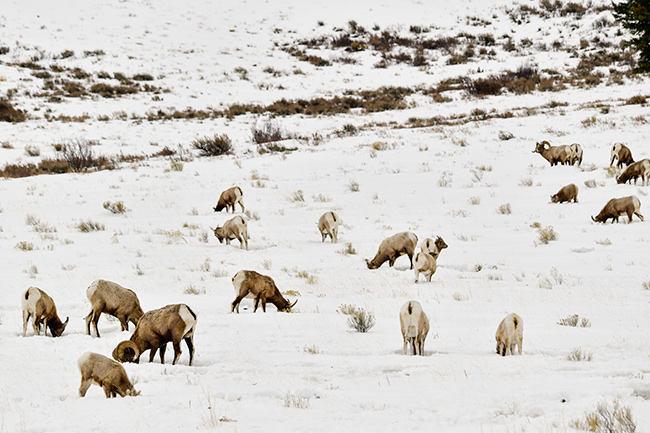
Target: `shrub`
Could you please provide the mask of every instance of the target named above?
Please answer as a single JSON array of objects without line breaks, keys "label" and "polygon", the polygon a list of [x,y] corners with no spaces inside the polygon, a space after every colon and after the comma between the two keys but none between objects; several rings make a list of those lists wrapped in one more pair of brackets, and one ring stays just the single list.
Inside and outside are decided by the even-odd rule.
[{"label": "shrub", "polygon": [[305,345],[303,349],[304,354],[305,353],[312,354],[320,354],[321,352],[321,350],[314,344],[310,346]]},{"label": "shrub", "polygon": [[294,191],[291,198],[291,201],[296,202],[303,202],[305,201],[304,197],[303,192],[302,190],[296,190],[298,191]]},{"label": "shrub", "polygon": [[497,213],[502,214],[511,214],[511,205],[508,203],[500,205],[497,209]]},{"label": "shrub", "polygon": [[285,137],[280,127],[274,122],[266,121],[260,126],[257,125],[257,122],[251,129],[253,142],[257,144],[261,144],[285,140],[289,137]]},{"label": "shrub", "polygon": [[301,409],[305,409],[310,406],[310,402],[309,398],[300,396],[299,395],[295,395],[289,392],[284,396],[284,406],[290,408],[288,407],[293,407]]},{"label": "shrub", "polygon": [[361,308],[357,308],[354,312],[349,315],[347,323],[348,323],[348,326],[356,330],[356,331],[364,333],[371,329],[375,324],[375,318],[373,313],[365,310]]},{"label": "shrub", "polygon": [[592,412],[586,413],[584,419],[575,421],[571,425],[574,429],[598,433],[632,433],[636,431],[636,425],[633,419],[631,411],[629,407],[621,405],[620,401],[616,400],[611,406],[605,402],[598,403],[595,410]]},{"label": "shrub", "polygon": [[60,158],[68,163],[68,164],[73,171],[78,172],[84,171],[90,168],[95,168],[99,169],[108,168],[112,168],[112,165],[108,159],[102,156],[96,157],[91,147],[100,143],[96,141],[85,139],[73,139],[63,145],[63,147],[60,153]]},{"label": "shrub", "polygon": [[201,156],[217,156],[232,153],[232,146],[231,139],[226,134],[220,135],[215,135],[211,137],[196,138],[192,143],[192,146],[199,151]]},{"label": "shrub", "polygon": [[558,235],[554,230],[552,226],[547,226],[547,227],[539,229],[539,241],[544,244],[548,244],[550,241],[554,241],[558,239]]},{"label": "shrub", "polygon": [[15,248],[24,251],[31,251],[35,248],[34,247],[33,243],[25,241],[20,241],[22,242],[18,242],[15,246]]},{"label": "shrub", "polygon": [[178,161],[171,161],[170,164],[170,170],[173,171],[179,171],[177,172],[183,171],[184,165],[182,162]]},{"label": "shrub", "polygon": [[577,348],[573,350],[567,355],[566,359],[570,361],[592,361],[593,357],[593,353],[585,351],[584,352],[581,348]]},{"label": "shrub", "polygon": [[104,209],[108,210],[114,214],[121,214],[125,213],[128,209],[127,209],[122,201],[114,202],[107,201],[103,203],[103,205]]},{"label": "shrub", "polygon": [[104,224],[103,224],[89,220],[85,221],[81,220],[77,225],[76,228],[80,231],[85,233],[95,231],[103,231],[106,229],[105,228]]},{"label": "shrub", "polygon": [[352,243],[346,243],[344,247],[344,248],[338,250],[337,252],[344,255],[355,255],[357,252],[355,248],[353,247]]},{"label": "shrub", "polygon": [[358,182],[354,180],[350,180],[348,184],[348,187],[351,192],[358,192],[359,190],[359,184]]}]

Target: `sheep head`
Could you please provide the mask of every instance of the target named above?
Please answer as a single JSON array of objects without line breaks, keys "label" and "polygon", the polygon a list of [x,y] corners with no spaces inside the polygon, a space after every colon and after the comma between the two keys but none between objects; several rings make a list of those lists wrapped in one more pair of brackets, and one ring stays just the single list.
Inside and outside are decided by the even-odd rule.
[{"label": "sheep head", "polygon": [[[59,326],[49,325],[48,323],[48,327],[50,328],[51,333],[53,337],[57,337],[61,336],[65,329],[69,321],[69,317],[67,317],[65,322],[61,323],[59,320],[60,325]],[[58,322],[58,317],[57,320]]]},{"label": "sheep head", "polygon": [[139,363],[140,351],[139,347],[131,340],[127,340],[119,343],[112,353],[113,358],[117,361],[122,363],[127,362]]}]

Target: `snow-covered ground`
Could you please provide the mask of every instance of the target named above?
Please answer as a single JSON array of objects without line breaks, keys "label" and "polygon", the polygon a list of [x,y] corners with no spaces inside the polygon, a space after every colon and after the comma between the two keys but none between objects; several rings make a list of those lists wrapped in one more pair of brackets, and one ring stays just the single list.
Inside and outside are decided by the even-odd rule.
[{"label": "snow-covered ground", "polygon": [[[234,103],[268,104],[276,100],[340,95],[343,91],[388,86],[432,86],[445,78],[515,69],[526,62],[564,71],[577,61],[568,54],[530,49],[527,55],[499,51],[490,61],[447,66],[442,58],[423,69],[399,64],[380,70],[370,50],[358,54],[359,63],[318,68],[288,55],[277,47],[347,26],[349,22],[407,31],[410,25],[431,26],[436,35],[454,36],[463,31],[530,38],[536,44],[614,36],[615,28],[599,29],[590,22],[599,17],[555,17],[547,29],[537,16],[518,26],[505,14],[512,1],[407,2],[279,1],[275,2],[71,1],[61,5],[41,0],[8,0],[0,15],[0,44],[11,48],[0,60],[0,94],[13,93],[12,104],[30,114],[27,122],[0,125],[0,162],[23,164],[57,156],[52,144],[83,138],[101,142],[93,150],[104,155],[150,155],[166,147],[183,152],[183,161],[157,157],[95,173],[40,176],[0,181],[0,250],[4,281],[0,294],[0,432],[84,432],[172,430],[275,431],[483,431],[487,432],[568,431],[600,402],[619,401],[630,409],[640,432],[650,429],[649,243],[647,223],[597,225],[590,220],[610,198],[637,195],[647,216],[649,186],[619,185],[608,168],[611,144],[624,141],[637,160],[650,157],[648,105],[626,105],[623,101],[648,91],[645,77],[625,79],[624,84],[521,95],[505,94],[478,99],[456,91],[445,104],[421,95],[412,98],[408,110],[311,117],[279,117],[273,120],[288,134],[310,138],[282,143],[296,152],[258,155],[250,129],[267,118],[253,115],[197,120],[146,121],[146,113],[161,109],[222,109]],[[77,357],[89,350],[109,356],[118,342],[130,338],[115,319],[100,319],[101,339],[85,335],[86,287],[100,277],[135,290],[145,311],[173,303],[186,303],[197,313],[196,356],[191,368],[186,347],[178,365],[154,363],[124,364],[141,396],[107,400],[97,385],[80,399]],[[153,84],[169,90],[156,98],[147,93],[112,99],[90,96],[53,102],[37,95],[43,81],[11,63],[34,60],[41,65],[58,64],[95,73],[153,74]],[[365,265],[383,238],[409,229],[421,240],[440,235],[450,247],[442,251],[431,283],[415,282],[406,257],[372,272]],[[299,300],[292,313],[252,312],[252,301],[244,299],[240,315],[229,313],[234,294],[230,277],[245,268],[271,276],[289,300]],[[23,336],[20,297],[29,286],[37,286],[53,297],[61,318],[71,318],[62,338]],[[212,211],[220,192],[234,184],[243,188],[251,250],[220,244],[209,230],[233,216]],[[432,322],[423,357],[403,356],[398,311],[411,298],[419,301]],[[494,352],[496,325],[511,311],[524,318],[523,356],[500,357]],[[585,155],[582,166],[551,166],[532,150],[541,139],[556,144],[582,143]],[[422,128],[401,128],[409,119],[468,114],[477,108],[489,112],[514,111],[515,117]],[[190,144],[194,138],[226,133],[233,141],[233,155],[200,158]],[[376,325],[366,334],[348,328],[342,305],[358,306],[374,313]],[[338,244],[322,243],[315,222],[328,209],[342,217]],[[570,182],[580,187],[578,204],[550,204],[549,196]],[[560,326],[558,322],[576,313],[589,327]],[[115,215],[102,207],[104,202],[123,202],[129,211]],[[104,225],[105,230],[83,233],[76,226],[83,220]],[[592,361],[569,361],[568,356],[577,348],[592,356]],[[47,121],[51,117],[89,115],[84,122]],[[557,233],[557,240],[541,243],[540,228]],[[482,28],[468,24],[467,16],[491,21]],[[360,128],[356,135],[336,134],[347,124]],[[25,146],[39,147],[40,156],[27,156]],[[285,72],[276,77],[262,71],[269,66]],[[83,56],[83,52],[103,49],[103,56]],[[249,77],[244,81],[234,68],[245,68]],[[62,60],[65,49],[76,53]]]}]

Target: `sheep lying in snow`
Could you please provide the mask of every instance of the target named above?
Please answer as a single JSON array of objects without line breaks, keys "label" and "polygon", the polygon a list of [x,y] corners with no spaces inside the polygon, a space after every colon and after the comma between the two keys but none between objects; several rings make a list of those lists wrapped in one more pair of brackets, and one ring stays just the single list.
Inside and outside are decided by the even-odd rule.
[{"label": "sheep lying in snow", "polygon": [[631,151],[628,147],[621,143],[615,143],[612,147],[610,155],[610,166],[614,165],[614,160],[618,160],[617,165],[618,168],[622,168],[624,164],[628,166],[634,162],[634,160]]},{"label": "sheep lying in snow", "polygon": [[141,394],[135,390],[124,369],[120,364],[102,355],[90,352],[85,352],[78,360],[78,366],[81,373],[81,384],[79,390],[80,397],[84,397],[91,384],[97,384],[103,388],[107,399],[119,395],[122,397],[128,396],[137,396]]},{"label": "sheep lying in snow", "polygon": [[86,319],[86,327],[87,335],[91,335],[91,322],[94,328],[96,336],[100,337],[98,330],[98,321],[102,313],[108,314],[117,318],[120,322],[122,331],[128,330],[128,325],[130,321],[137,326],[138,321],[144,313],[141,307],[137,295],[131,290],[123,287],[116,283],[100,279],[93,282],[86,290],[86,294],[91,304],[91,310]]},{"label": "sheep lying in snow", "polygon": [[236,297],[231,306],[231,312],[237,311],[239,314],[239,304],[244,297],[255,298],[254,313],[256,311],[261,300],[262,310],[266,313],[266,302],[268,301],[275,305],[278,311],[290,311],[297,302],[297,300],[292,304],[284,298],[275,284],[272,278],[249,270],[243,270],[238,272],[233,276],[232,281],[235,291]]},{"label": "sheep lying in snow", "polygon": [[43,324],[43,335],[46,336],[48,327],[52,337],[56,337],[61,336],[69,320],[69,317],[63,323],[58,316],[55,304],[52,298],[43,291],[35,287],[29,287],[24,294],[21,301],[22,305],[23,325],[23,336],[25,338],[28,320],[32,317],[33,327],[35,335],[40,335],[40,329],[41,321]]},{"label": "sheep lying in snow", "polygon": [[599,222],[606,223],[609,218],[613,219],[613,221],[618,222],[619,216],[626,214],[628,217],[628,223],[632,223],[632,216],[637,215],[644,222],[644,218],[639,212],[641,204],[637,196],[626,196],[628,197],[614,198],[608,201],[607,203],[596,217],[591,217],[594,222]]},{"label": "sheep lying in snow", "polygon": [[414,233],[410,232],[401,232],[385,239],[380,243],[378,251],[372,260],[365,260],[369,269],[378,269],[384,262],[388,261],[391,268],[394,264],[395,260],[402,255],[406,254],[409,258],[411,264],[410,268],[413,269],[413,257],[418,239]]},{"label": "sheep lying in snow", "polygon": [[339,218],[337,214],[332,211],[328,211],[323,214],[319,219],[318,224],[318,228],[322,236],[322,241],[323,243],[328,235],[331,239],[332,243],[337,243],[338,237],[338,232]]},{"label": "sheep lying in snow", "polygon": [[644,159],[637,162],[631,163],[616,179],[617,183],[620,184],[630,182],[630,184],[633,179],[636,186],[637,178],[641,177],[642,181],[642,185],[645,185],[646,179],[650,182],[650,159]]},{"label": "sheep lying in snow", "polygon": [[217,205],[213,208],[215,212],[219,212],[225,208],[227,213],[231,209],[233,214],[235,210],[235,204],[239,204],[243,212],[245,212],[243,201],[243,192],[240,187],[236,186],[228,189],[222,192],[219,198]]},{"label": "sheep lying in snow", "polygon": [[441,237],[438,236],[432,248],[430,243],[426,242],[431,239],[424,240],[422,247],[422,251],[416,255],[413,264],[413,268],[415,275],[415,283],[418,283],[420,272],[424,275],[428,282],[430,282],[433,274],[436,272],[437,266],[437,259],[442,249],[447,248],[448,246]]},{"label": "sheep lying in snow", "polygon": [[570,162],[570,158],[572,154],[570,147],[565,145],[557,146],[551,146],[548,141],[543,141],[540,143],[536,143],[536,147],[533,153],[538,153],[549,162],[551,166],[553,166],[559,163],[562,164],[566,164]]},{"label": "sheep lying in snow", "polygon": [[412,355],[424,355],[424,346],[425,340],[429,331],[429,321],[419,302],[412,300],[404,304],[400,311],[400,321],[404,344],[404,354],[407,354],[409,345],[412,350]]},{"label": "sheep lying in snow", "polygon": [[520,316],[514,313],[511,313],[502,320],[497,329],[495,338],[497,343],[496,348],[497,353],[503,356],[515,354],[514,353],[515,346],[517,346],[519,355],[522,355],[523,335],[523,321]]},{"label": "sheep lying in snow", "polygon": [[197,315],[185,304],[174,304],[155,310],[148,311],[140,319],[130,340],[120,342],[111,355],[119,362],[132,362],[139,363],[139,358],[143,352],[150,349],[150,361],[152,363],[157,350],[159,350],[161,364],[164,364],[164,355],[167,343],[171,341],[174,349],[174,355],[173,366],[177,363],[181,355],[180,343],[184,339],[189,350],[189,365],[192,365],[194,354],[193,338],[197,321]]},{"label": "sheep lying in snow", "polygon": [[248,249],[248,243],[249,237],[247,229],[247,222],[240,216],[236,216],[225,222],[222,227],[217,226],[216,228],[212,229],[215,236],[222,244],[225,239],[226,244],[229,245],[231,240],[236,239],[240,241],[240,248],[243,249],[245,243],[247,251]]},{"label": "sheep lying in snow", "polygon": [[551,202],[555,203],[572,202],[577,203],[578,187],[574,184],[570,184],[563,187],[555,194],[551,196]]}]

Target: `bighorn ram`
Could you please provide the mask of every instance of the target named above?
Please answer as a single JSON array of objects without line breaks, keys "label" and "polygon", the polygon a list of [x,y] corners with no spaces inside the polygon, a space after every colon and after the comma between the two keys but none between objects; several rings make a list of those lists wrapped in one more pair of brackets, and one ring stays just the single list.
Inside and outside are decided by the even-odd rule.
[{"label": "bighorn ram", "polygon": [[388,261],[391,268],[394,264],[395,260],[402,255],[406,254],[409,258],[411,264],[410,268],[413,269],[413,257],[418,239],[414,233],[410,232],[401,232],[385,239],[380,243],[378,251],[373,259],[370,261],[366,259],[367,267],[370,269],[378,269],[384,262]]},{"label": "bighorn ram", "polygon": [[632,216],[637,215],[644,222],[644,218],[639,212],[641,204],[637,196],[626,196],[628,197],[614,198],[608,201],[607,203],[596,217],[591,217],[594,222],[599,222],[606,223],[609,218],[613,219],[613,221],[618,222],[619,216],[626,214],[628,217],[628,223],[632,223]]},{"label": "bighorn ram", "polygon": [[246,248],[248,251],[248,243],[249,237],[247,229],[247,222],[240,216],[236,216],[225,222],[222,227],[218,226],[212,230],[221,244],[225,240],[226,244],[230,245],[231,240],[235,239],[239,240],[241,250],[246,244]]},{"label": "bighorn ram", "polygon": [[551,202],[555,203],[572,202],[577,203],[578,187],[574,184],[570,184],[563,187],[555,194],[551,196]]},{"label": "bighorn ram", "polygon": [[213,208],[215,212],[219,212],[225,208],[227,213],[231,209],[233,214],[235,210],[235,204],[239,204],[241,206],[242,212],[245,212],[243,201],[243,193],[240,187],[236,186],[228,189],[222,192],[219,198],[217,205]]},{"label": "bighorn ram", "polygon": [[23,338],[26,334],[27,324],[30,317],[32,318],[34,331],[35,335],[40,335],[40,329],[41,321],[43,324],[43,335],[47,336],[47,329],[49,326],[51,337],[60,337],[69,321],[69,316],[63,323],[58,316],[55,304],[52,298],[43,291],[35,287],[29,287],[24,294],[22,298],[23,332]]},{"label": "bighorn ram", "polygon": [[616,178],[617,184],[622,184],[634,180],[635,185],[636,185],[638,177],[641,177],[642,181],[642,185],[645,185],[647,178],[650,184],[650,159],[644,159],[637,162],[632,163]]},{"label": "bighorn ram", "polygon": [[93,282],[86,290],[86,294],[91,304],[91,310],[85,319],[87,335],[91,335],[91,322],[94,328],[96,336],[100,337],[98,330],[98,321],[102,313],[108,314],[115,317],[120,321],[121,331],[128,330],[129,321],[137,326],[138,321],[144,313],[141,307],[137,295],[131,290],[123,287],[116,283],[100,279]]},{"label": "bighorn ram", "polygon": [[322,241],[323,243],[328,235],[331,239],[332,243],[336,243],[338,239],[338,232],[339,218],[337,214],[331,211],[323,213],[319,219],[318,224],[318,228],[322,236]]},{"label": "bighorn ram", "polygon": [[634,160],[631,151],[628,147],[621,143],[616,143],[612,146],[611,153],[610,162],[610,166],[614,165],[614,160],[618,159],[617,166],[618,168],[622,168],[623,164],[628,166],[634,162]]},{"label": "bighorn ram", "polygon": [[107,399],[118,395],[122,397],[128,396],[137,396],[141,394],[135,390],[126,373],[125,369],[118,363],[102,355],[90,352],[85,352],[78,360],[78,366],[81,373],[81,384],[79,390],[80,397],[84,397],[88,389],[93,383],[101,386],[104,390]]},{"label": "bighorn ram", "polygon": [[150,349],[150,361],[152,363],[156,352],[159,348],[161,364],[164,364],[164,355],[167,343],[171,341],[174,349],[174,356],[173,365],[177,363],[181,355],[181,349],[180,344],[182,340],[186,341],[190,356],[189,365],[192,365],[194,354],[194,347],[193,338],[197,321],[197,315],[185,304],[172,304],[156,310],[149,311],[141,317],[131,338],[118,344],[112,354],[113,358],[120,362],[132,362],[139,363],[139,358],[143,352]]},{"label": "bighorn ram", "polygon": [[523,321],[520,316],[514,313],[511,313],[502,320],[497,329],[495,338],[497,343],[496,348],[497,353],[503,356],[515,354],[514,353],[515,346],[517,346],[519,355],[522,355],[523,335]]},{"label": "bighorn ram", "polygon": [[275,305],[278,311],[290,311],[297,302],[297,299],[293,304],[284,298],[275,284],[272,278],[249,270],[241,270],[232,277],[232,282],[236,293],[236,297],[231,306],[231,312],[237,311],[239,314],[239,304],[244,297],[255,298],[254,309],[255,313],[261,300],[262,309],[265,313],[267,300]]},{"label": "bighorn ram", "polygon": [[553,166],[559,163],[562,164],[566,164],[570,162],[571,152],[570,146],[565,145],[557,146],[551,146],[548,141],[543,141],[540,143],[536,143],[536,149],[531,153],[538,153],[549,162],[551,166]]},{"label": "bighorn ram", "polygon": [[400,311],[400,321],[404,344],[404,354],[407,354],[409,343],[412,350],[412,355],[424,355],[424,345],[426,337],[429,331],[429,321],[419,302],[412,300],[404,304]]},{"label": "bighorn ram", "polygon": [[438,237],[432,247],[427,241],[431,239],[426,239],[422,246],[422,251],[415,256],[413,267],[415,275],[415,283],[418,283],[420,272],[424,275],[428,282],[430,282],[433,274],[434,274],[437,268],[437,259],[442,249],[447,248],[447,245],[441,237]]},{"label": "bighorn ram", "polygon": [[570,151],[569,162],[568,160],[569,165],[574,165],[577,161],[577,165],[581,165],[581,164],[583,157],[583,150],[580,144],[576,143],[574,143],[569,146]]}]

